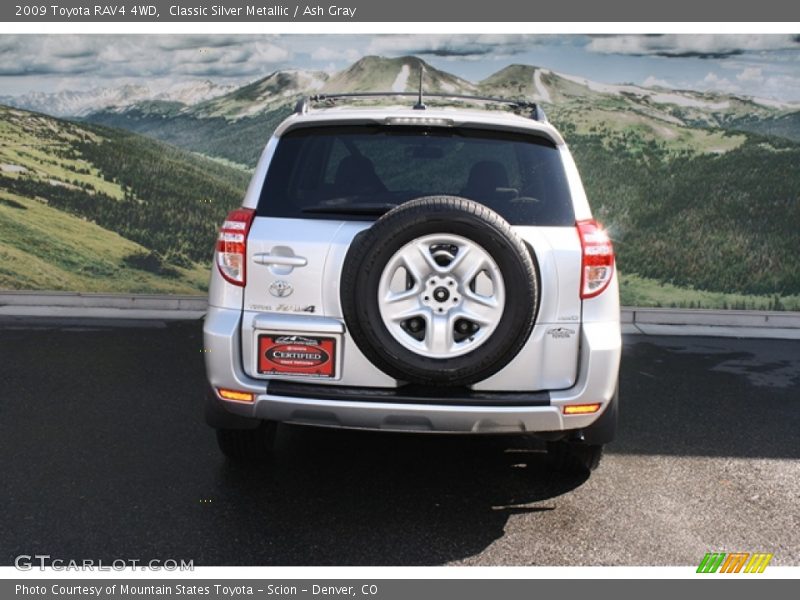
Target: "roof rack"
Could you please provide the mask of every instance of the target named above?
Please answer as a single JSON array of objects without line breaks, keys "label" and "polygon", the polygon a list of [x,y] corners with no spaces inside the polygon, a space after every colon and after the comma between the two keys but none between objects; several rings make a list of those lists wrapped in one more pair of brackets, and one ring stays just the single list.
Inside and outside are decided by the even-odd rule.
[{"label": "roof rack", "polygon": [[[321,94],[300,98],[295,107],[295,113],[304,114],[308,112],[311,104],[325,102],[331,105],[335,104],[338,99],[346,99],[390,97],[413,97],[418,99],[417,103],[413,108],[417,110],[426,110],[421,93],[411,92],[356,92],[354,93],[343,93]],[[429,93],[424,95],[428,98],[466,100],[500,104],[504,104],[517,111],[530,110],[529,118],[542,122],[547,122],[546,116],[540,105],[534,102],[486,96],[479,96],[456,94]]]}]

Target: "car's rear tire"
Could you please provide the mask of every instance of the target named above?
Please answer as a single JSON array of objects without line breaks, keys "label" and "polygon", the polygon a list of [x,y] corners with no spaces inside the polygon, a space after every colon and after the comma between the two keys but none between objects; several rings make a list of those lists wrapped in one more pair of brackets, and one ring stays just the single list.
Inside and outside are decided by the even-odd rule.
[{"label": "car's rear tire", "polygon": [[588,444],[581,442],[563,441],[547,442],[547,454],[548,464],[551,469],[558,472],[593,471],[599,466],[602,457],[604,444]]},{"label": "car's rear tire", "polygon": [[539,298],[537,265],[533,253],[500,215],[482,204],[461,197],[435,196],[411,200],[390,211],[354,239],[344,262],[341,281],[342,310],[350,334],[364,355],[382,371],[399,380],[422,385],[461,386],[478,382],[496,373],[510,362],[527,341],[535,321]]},{"label": "car's rear tire", "polygon": [[603,453],[604,445],[600,444],[573,444],[571,450],[574,457],[580,465],[590,471],[594,471],[599,466]]},{"label": "car's rear tire", "polygon": [[256,429],[217,429],[216,434],[218,445],[223,454],[231,461],[242,463],[262,463],[268,461],[272,455],[277,426],[274,421],[263,421]]}]

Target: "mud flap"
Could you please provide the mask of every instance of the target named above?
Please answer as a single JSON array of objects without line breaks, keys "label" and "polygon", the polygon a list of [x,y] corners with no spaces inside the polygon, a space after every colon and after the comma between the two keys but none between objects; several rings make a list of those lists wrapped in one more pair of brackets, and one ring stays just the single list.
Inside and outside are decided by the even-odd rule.
[{"label": "mud flap", "polygon": [[614,440],[616,433],[618,418],[619,393],[617,388],[612,398],[610,404],[600,417],[591,425],[587,428],[581,431],[583,442],[590,445],[600,445],[608,443]]}]

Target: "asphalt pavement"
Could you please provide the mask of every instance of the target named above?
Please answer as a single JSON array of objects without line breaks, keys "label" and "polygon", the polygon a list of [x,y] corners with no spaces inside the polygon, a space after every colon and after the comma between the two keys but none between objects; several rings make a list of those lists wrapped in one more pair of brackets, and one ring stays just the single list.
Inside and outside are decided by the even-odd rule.
[{"label": "asphalt pavement", "polygon": [[0,456],[3,509],[0,513],[0,564],[11,565],[18,554],[47,554],[59,559],[183,559],[206,565],[696,565],[708,551],[774,552],[773,565],[800,565],[800,441],[800,341],[688,337],[626,336],[620,386],[620,438],[608,448],[600,468],[591,474],[554,475],[547,470],[539,447],[523,437],[464,437],[352,432],[280,426],[273,465],[242,468],[225,462],[201,416],[204,376],[200,322],[0,318]]}]

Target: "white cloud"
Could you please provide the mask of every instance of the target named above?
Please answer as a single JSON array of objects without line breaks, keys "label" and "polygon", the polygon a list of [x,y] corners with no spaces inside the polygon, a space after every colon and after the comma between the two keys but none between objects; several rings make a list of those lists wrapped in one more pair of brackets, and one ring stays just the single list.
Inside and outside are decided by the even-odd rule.
[{"label": "white cloud", "polygon": [[736,80],[744,82],[759,82],[764,80],[762,69],[758,67],[745,67],[741,72],[736,75]]},{"label": "white cloud", "polygon": [[748,93],[753,96],[776,99],[779,100],[787,98],[800,98],[800,76],[775,75],[764,77],[760,82],[747,82],[753,84],[752,90],[748,89]]},{"label": "white cloud", "polygon": [[254,45],[253,55],[247,59],[251,58],[258,61],[262,61],[268,63],[274,63],[288,60],[292,54],[286,48],[272,43],[257,41]]},{"label": "white cloud", "polygon": [[395,56],[405,54],[431,55],[446,58],[456,58],[467,59],[477,57],[510,56],[524,52],[541,43],[546,36],[530,35],[462,35],[387,35],[374,37],[367,48],[367,54]]},{"label": "white cloud", "polygon": [[653,75],[649,75],[642,83],[642,87],[654,87],[671,88],[676,87],[663,79],[658,78]]},{"label": "white cloud", "polygon": [[759,35],[733,35],[721,34],[715,35],[677,34],[665,35],[614,35],[593,37],[587,46],[587,50],[597,53],[606,54],[651,55],[674,57],[688,57],[717,58],[742,54],[746,52],[772,51],[790,49],[800,49],[800,44],[796,36],[779,34]]},{"label": "white cloud", "polygon": [[362,56],[361,52],[353,48],[336,49],[326,46],[321,46],[316,48],[311,52],[310,56],[312,60],[325,61],[343,61],[354,62]]},{"label": "white cloud", "polygon": [[709,91],[714,91],[726,93],[737,93],[741,90],[740,86],[725,77],[721,77],[710,71],[702,80],[702,81],[688,87],[700,90]]},{"label": "white cloud", "polygon": [[287,43],[272,36],[116,36],[110,40],[107,36],[48,35],[42,36],[0,36],[0,75],[13,76],[86,76],[98,80],[125,77],[144,77],[179,76],[229,78],[256,77],[282,66],[293,57]]},{"label": "white cloud", "polygon": [[776,101],[776,105],[787,106],[791,105],[796,107],[800,106],[797,101],[800,97],[800,71],[793,75],[789,75],[770,73],[762,69],[761,78],[756,80],[756,72],[746,73],[744,78],[739,77],[743,72],[736,73],[736,77],[729,77],[712,72],[708,72],[702,79],[676,81],[675,87],[679,89],[687,89],[714,92],[759,98]]}]

